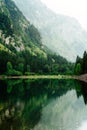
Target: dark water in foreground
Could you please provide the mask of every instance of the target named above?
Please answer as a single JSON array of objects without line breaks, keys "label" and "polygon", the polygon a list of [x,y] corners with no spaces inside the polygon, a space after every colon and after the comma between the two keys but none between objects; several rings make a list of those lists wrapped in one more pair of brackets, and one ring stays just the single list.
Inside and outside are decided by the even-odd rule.
[{"label": "dark water in foreground", "polygon": [[85,83],[72,80],[0,80],[0,130],[87,130],[87,84]]}]

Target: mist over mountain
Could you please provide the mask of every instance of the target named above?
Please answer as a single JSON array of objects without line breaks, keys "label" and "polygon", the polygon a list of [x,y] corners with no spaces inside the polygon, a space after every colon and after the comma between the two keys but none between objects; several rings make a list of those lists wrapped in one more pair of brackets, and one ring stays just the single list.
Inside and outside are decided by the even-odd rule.
[{"label": "mist over mountain", "polygon": [[53,54],[46,46],[42,44],[42,39],[40,34],[38,30],[31,22],[26,19],[22,13],[15,4],[12,0],[1,0],[0,3],[0,74],[15,75],[20,75],[25,74],[27,75],[33,73],[44,74],[48,74],[54,73],[52,74],[64,73],[68,72],[69,73],[72,69],[70,68],[74,67],[64,58],[62,56]]},{"label": "mist over mountain", "polygon": [[84,31],[78,21],[74,18],[62,15],[59,15],[53,12],[49,9],[47,8],[45,4],[44,4],[39,0],[14,0],[16,4],[20,9],[26,17],[29,20],[38,28],[41,33],[43,44],[47,46],[50,49],[57,54],[59,54],[66,58],[70,61],[75,61],[77,55],[82,56],[83,52],[87,49],[87,32]]}]

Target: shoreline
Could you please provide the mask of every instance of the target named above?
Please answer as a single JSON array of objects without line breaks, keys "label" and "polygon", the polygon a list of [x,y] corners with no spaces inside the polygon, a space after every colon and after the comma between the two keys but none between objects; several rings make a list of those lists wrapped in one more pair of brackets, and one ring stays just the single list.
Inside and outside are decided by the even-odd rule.
[{"label": "shoreline", "polygon": [[87,82],[87,74],[82,74],[84,75],[78,75],[80,76],[74,75],[34,75],[24,76],[26,75],[20,76],[10,76],[2,75],[1,74],[0,79],[74,79],[82,81]]},{"label": "shoreline", "polygon": [[87,74],[81,74],[83,75],[75,76],[75,79],[85,82],[87,82]]},{"label": "shoreline", "polygon": [[0,76],[0,79],[72,79],[72,76],[64,75],[34,75],[24,76],[26,75],[20,76],[10,76],[2,75],[4,76]]}]

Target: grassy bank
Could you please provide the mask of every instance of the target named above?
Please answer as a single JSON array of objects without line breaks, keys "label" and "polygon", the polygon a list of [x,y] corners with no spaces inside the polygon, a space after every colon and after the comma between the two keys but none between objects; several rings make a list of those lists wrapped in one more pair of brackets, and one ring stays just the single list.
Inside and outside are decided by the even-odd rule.
[{"label": "grassy bank", "polygon": [[73,76],[65,75],[36,75],[24,76],[26,75],[20,76],[10,76],[2,75],[1,74],[0,79],[67,79],[71,78],[69,79],[73,78]]}]

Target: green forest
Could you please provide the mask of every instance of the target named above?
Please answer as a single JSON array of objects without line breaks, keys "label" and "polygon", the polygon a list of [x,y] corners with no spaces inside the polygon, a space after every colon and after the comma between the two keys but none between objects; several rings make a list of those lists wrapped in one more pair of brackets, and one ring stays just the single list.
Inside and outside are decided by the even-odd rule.
[{"label": "green forest", "polygon": [[87,73],[87,52],[85,51],[82,58],[78,56],[77,56],[75,65],[74,72],[76,75],[84,74]]},{"label": "green forest", "polygon": [[66,59],[59,55],[55,54],[48,49],[47,47],[42,44],[42,39],[40,34],[36,27],[33,25],[28,21],[26,19],[16,6],[13,1],[9,0],[4,0],[6,1],[1,0],[0,3],[0,75],[17,75],[44,74],[72,74],[73,72],[74,65],[66,60]]},{"label": "green forest", "polygon": [[69,63],[64,59],[60,56],[52,55],[48,54],[47,59],[43,59],[39,57],[35,56],[32,56],[28,51],[20,52],[19,54],[15,55],[10,54],[4,51],[0,51],[0,72],[1,74],[12,75],[21,75],[25,74],[26,75],[33,74],[37,73],[35,74],[72,74],[73,66],[71,63]]}]

